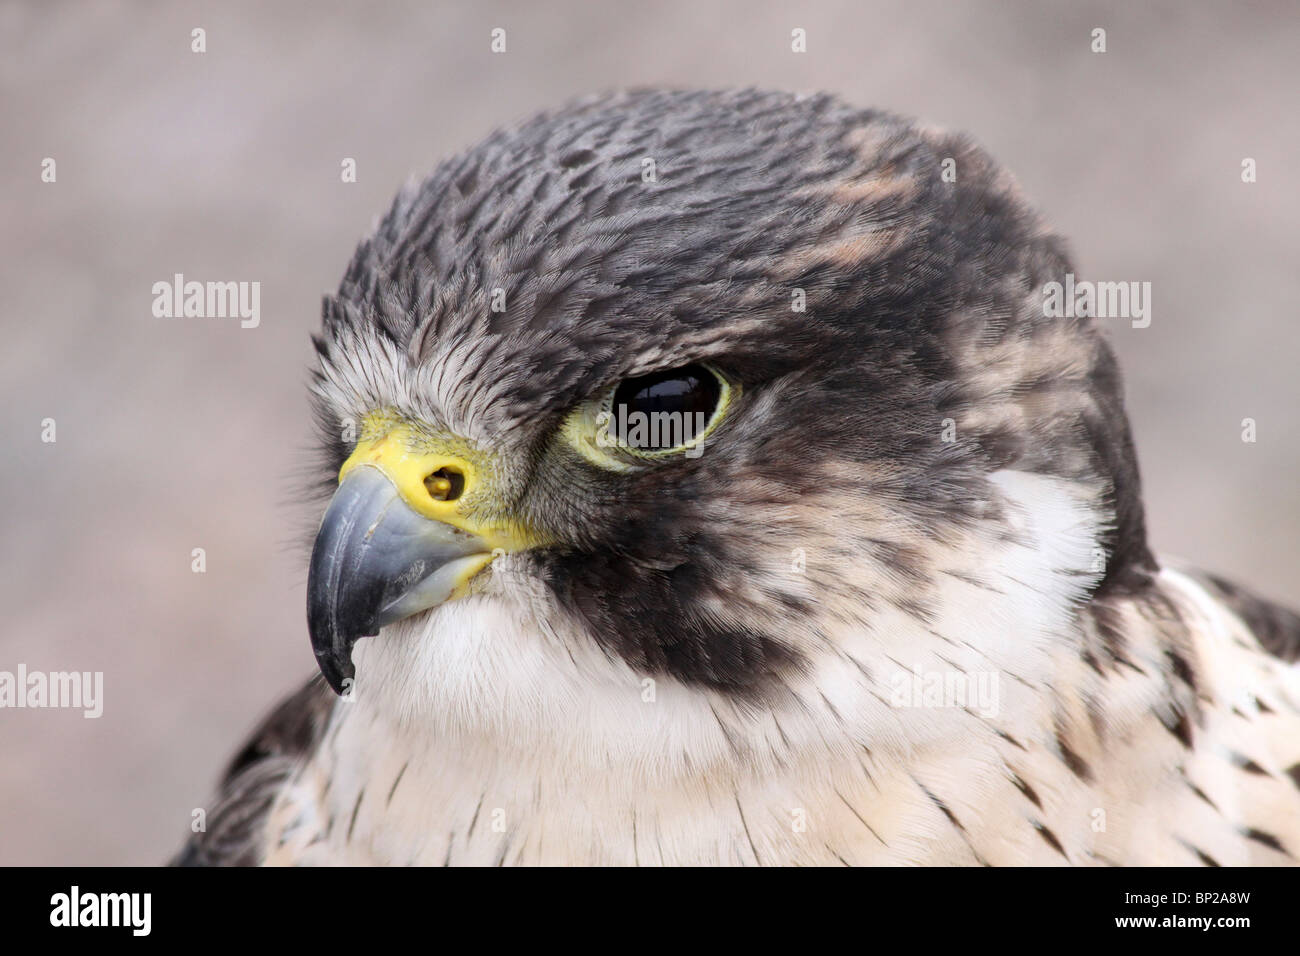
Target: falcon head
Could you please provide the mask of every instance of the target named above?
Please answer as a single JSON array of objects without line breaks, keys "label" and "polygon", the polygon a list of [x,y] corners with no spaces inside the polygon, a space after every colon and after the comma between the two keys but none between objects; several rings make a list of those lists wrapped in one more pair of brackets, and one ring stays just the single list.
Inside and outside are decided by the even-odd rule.
[{"label": "falcon head", "polygon": [[891,674],[932,665],[993,668],[1028,682],[1048,671],[1081,601],[1141,584],[1150,570],[1133,452],[1113,357],[1089,319],[1044,317],[1042,287],[1072,271],[1063,246],[1021,199],[1014,182],[970,141],[820,95],[652,90],[586,99],[493,135],[402,192],[373,235],[361,243],[336,294],[325,299],[314,388],[335,484],[311,557],[307,618],[324,677],[403,725],[532,743],[543,737],[566,741],[571,752],[701,762],[745,751],[773,756],[853,727],[853,738],[911,745],[944,729],[939,715],[900,711],[887,700]]}]

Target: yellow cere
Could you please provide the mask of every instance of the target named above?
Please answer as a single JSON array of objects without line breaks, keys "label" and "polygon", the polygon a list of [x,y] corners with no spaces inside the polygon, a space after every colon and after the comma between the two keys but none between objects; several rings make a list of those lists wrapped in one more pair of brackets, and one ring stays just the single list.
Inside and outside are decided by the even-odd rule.
[{"label": "yellow cere", "polygon": [[366,417],[357,446],[338,472],[341,483],[352,469],[365,465],[377,468],[389,478],[406,504],[419,514],[482,537],[489,547],[513,551],[545,543],[543,538],[506,514],[495,499],[491,462],[487,455],[458,438],[429,435],[383,411]]}]

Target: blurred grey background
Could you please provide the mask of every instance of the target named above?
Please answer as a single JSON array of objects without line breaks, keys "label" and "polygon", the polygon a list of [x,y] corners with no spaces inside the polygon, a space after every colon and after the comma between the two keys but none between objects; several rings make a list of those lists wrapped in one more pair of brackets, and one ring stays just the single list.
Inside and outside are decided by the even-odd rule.
[{"label": "blurred grey background", "polygon": [[[306,378],[321,294],[335,286],[354,247],[403,182],[498,126],[585,91],[652,84],[831,89],[857,105],[886,107],[971,132],[1006,164],[1074,247],[1080,277],[1153,282],[1151,328],[1107,323],[1125,369],[1155,545],[1294,603],[1300,568],[1300,389],[1299,385],[1300,219],[1300,11],[1288,4],[897,2],[256,4],[252,3],[33,3],[0,5],[0,414],[5,466],[0,471],[0,669],[104,671],[104,715],[95,721],[68,710],[0,710],[0,864],[158,863],[179,845],[224,762],[269,704],[315,670],[304,626],[305,555],[294,542],[312,519],[298,500],[296,478],[311,460]],[[261,326],[242,330],[237,319],[154,319],[151,286],[179,272],[195,279],[261,281]],[[490,31],[507,29],[507,53],[490,53]],[[342,158],[357,159],[358,182],[340,182]],[[791,29],[807,30],[808,53],[791,53]],[[1242,158],[1257,160],[1259,182],[1241,183]],[[1107,30],[1107,53],[1090,52],[1092,28]],[[1257,419],[1258,442],[1241,442],[1242,418]],[[190,52],[192,28],[206,29],[207,53]],[[206,549],[207,573],[191,572],[191,549]],[[57,183],[40,181],[43,158],[57,160]],[[57,421],[57,443],[39,440],[44,418]]]}]

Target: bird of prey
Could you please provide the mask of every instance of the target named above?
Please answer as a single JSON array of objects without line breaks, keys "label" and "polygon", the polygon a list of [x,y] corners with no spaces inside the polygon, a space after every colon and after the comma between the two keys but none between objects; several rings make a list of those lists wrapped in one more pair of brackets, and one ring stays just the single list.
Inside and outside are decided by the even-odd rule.
[{"label": "bird of prey", "polygon": [[1136,460],[1115,359],[1096,318],[1045,314],[1043,288],[1073,272],[1067,251],[999,166],[970,140],[823,95],[653,89],[589,97],[496,133],[401,192],[324,304],[314,384],[331,486],[309,565],[307,623],[321,674],[275,711],[231,764],[206,823],[176,858],[182,864],[828,864],[1291,864],[1300,854],[1300,618],[1225,582],[1158,559],[1148,545]]}]

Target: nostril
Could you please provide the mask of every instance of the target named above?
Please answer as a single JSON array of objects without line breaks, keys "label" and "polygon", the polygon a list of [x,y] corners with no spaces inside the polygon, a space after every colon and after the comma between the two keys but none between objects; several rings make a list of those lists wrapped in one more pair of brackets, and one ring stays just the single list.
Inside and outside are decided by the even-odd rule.
[{"label": "nostril", "polygon": [[444,501],[453,501],[460,497],[464,490],[465,480],[464,474],[456,467],[444,466],[433,472],[424,479],[424,483],[429,493],[435,500]]}]

